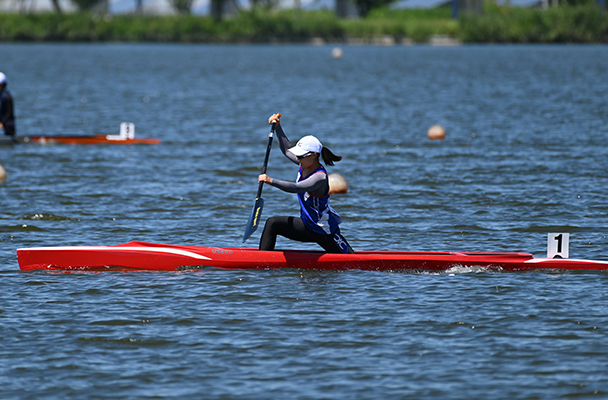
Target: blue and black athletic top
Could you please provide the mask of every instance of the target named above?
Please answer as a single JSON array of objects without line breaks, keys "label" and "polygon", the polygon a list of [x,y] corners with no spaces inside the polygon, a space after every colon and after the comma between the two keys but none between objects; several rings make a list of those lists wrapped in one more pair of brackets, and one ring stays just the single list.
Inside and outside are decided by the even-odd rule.
[{"label": "blue and black athletic top", "polygon": [[[301,208],[301,218],[308,229],[320,234],[327,235],[335,233],[338,229],[339,225],[342,221],[341,217],[333,209],[329,203],[329,186],[327,186],[327,192],[322,196],[314,196],[307,191],[298,193],[297,194]],[[320,167],[307,177],[301,177],[302,168],[299,169],[297,180],[298,183],[310,178],[317,174],[322,174],[327,176],[327,172],[322,164]]]}]

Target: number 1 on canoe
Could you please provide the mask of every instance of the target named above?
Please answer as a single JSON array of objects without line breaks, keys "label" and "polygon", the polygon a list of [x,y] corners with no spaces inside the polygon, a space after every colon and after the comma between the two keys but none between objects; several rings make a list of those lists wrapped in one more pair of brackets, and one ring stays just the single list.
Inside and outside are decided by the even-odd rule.
[{"label": "number 1 on canoe", "polygon": [[[258,191],[257,190],[256,200],[252,212],[249,218],[243,238],[243,243],[255,232],[259,224],[259,220],[262,212],[264,201],[261,197],[262,190],[264,182],[259,182]],[[262,169],[262,174],[266,173],[268,161],[272,144],[276,123],[273,123],[270,132],[268,136],[268,143],[263,166]]]}]

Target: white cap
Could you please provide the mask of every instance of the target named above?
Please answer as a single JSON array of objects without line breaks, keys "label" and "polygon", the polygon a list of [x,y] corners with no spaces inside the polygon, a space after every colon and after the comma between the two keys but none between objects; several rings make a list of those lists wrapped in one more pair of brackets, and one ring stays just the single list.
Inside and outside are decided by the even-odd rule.
[{"label": "white cap", "polygon": [[7,83],[6,76],[4,73],[0,72],[0,84],[5,84]]},{"label": "white cap", "polygon": [[321,153],[323,147],[320,141],[316,137],[309,135],[301,138],[295,146],[288,150],[297,156],[302,156],[310,152]]}]

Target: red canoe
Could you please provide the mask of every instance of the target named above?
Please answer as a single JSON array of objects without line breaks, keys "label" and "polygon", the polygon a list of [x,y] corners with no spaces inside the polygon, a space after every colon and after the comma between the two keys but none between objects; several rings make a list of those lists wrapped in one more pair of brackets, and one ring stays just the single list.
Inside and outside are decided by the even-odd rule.
[{"label": "red canoe", "polygon": [[430,271],[444,271],[454,267],[484,267],[492,270],[521,271],[544,269],[579,270],[601,270],[608,269],[608,261],[539,258],[527,253],[436,252],[386,251],[359,251],[354,254],[343,255],[311,251],[283,250],[275,251],[260,251],[256,249],[191,246],[158,244],[134,241],[129,243],[112,246],[86,246],[25,248],[17,250],[18,260],[21,270],[89,270],[93,271],[116,270],[155,270],[170,271],[209,267],[228,269],[268,269],[293,268],[315,270],[363,270],[386,271],[411,270]]},{"label": "red canoe", "polygon": [[112,135],[97,134],[93,135],[82,135],[46,136],[19,136],[15,138],[18,143],[51,144],[79,144],[83,145],[96,144],[117,144],[121,145],[136,144],[158,144],[162,141],[158,139],[132,138],[121,138],[117,135]]},{"label": "red canoe", "polygon": [[121,145],[138,144],[158,144],[162,141],[158,139],[147,139],[135,138],[135,124],[130,122],[122,122],[120,125],[119,135],[96,134],[90,135],[55,135],[27,136],[6,136],[0,137],[0,145],[27,144],[69,144],[73,145],[108,144],[117,144]]}]

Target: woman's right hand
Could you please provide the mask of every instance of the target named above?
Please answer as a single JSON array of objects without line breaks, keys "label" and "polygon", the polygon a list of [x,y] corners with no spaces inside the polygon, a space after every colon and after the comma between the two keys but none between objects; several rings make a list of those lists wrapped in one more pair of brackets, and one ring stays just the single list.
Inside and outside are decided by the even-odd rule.
[{"label": "woman's right hand", "polygon": [[269,124],[274,124],[272,123],[280,124],[280,119],[281,115],[280,113],[276,113],[276,114],[271,115],[268,120]]},{"label": "woman's right hand", "polygon": [[260,174],[258,178],[258,182],[262,182],[271,184],[272,182],[272,178],[271,178],[265,174]]}]

